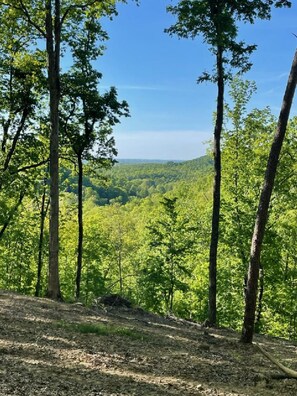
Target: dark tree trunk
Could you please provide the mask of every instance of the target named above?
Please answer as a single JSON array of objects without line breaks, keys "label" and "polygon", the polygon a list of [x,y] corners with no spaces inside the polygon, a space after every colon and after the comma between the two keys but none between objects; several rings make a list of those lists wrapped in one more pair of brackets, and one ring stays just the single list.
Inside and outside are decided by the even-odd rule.
[{"label": "dark tree trunk", "polygon": [[39,298],[41,287],[41,275],[43,263],[43,252],[44,230],[44,226],[49,204],[49,200],[46,205],[46,187],[44,187],[43,191],[41,207],[40,214],[40,231],[38,249],[38,256],[37,275],[37,279],[35,291],[35,296]]},{"label": "dark tree trunk", "polygon": [[217,309],[216,305],[217,285],[217,255],[219,235],[220,198],[221,192],[221,152],[220,145],[223,122],[224,82],[223,59],[223,49],[219,46],[217,50],[217,70],[218,78],[217,85],[218,89],[217,102],[217,108],[216,121],[214,133],[214,146],[213,150],[214,162],[214,175],[213,198],[212,227],[210,247],[209,258],[209,297],[208,320],[208,324],[211,326],[215,326],[217,321]]},{"label": "dark tree trunk", "polygon": [[51,125],[50,142],[50,164],[49,168],[50,180],[50,213],[49,236],[49,271],[47,297],[58,300],[61,299],[59,276],[59,264],[58,260],[59,242],[59,151],[59,122],[60,76],[60,0],[55,0],[54,18],[52,14],[52,1],[48,0],[46,4],[46,46],[48,61],[48,76],[50,100],[50,121]]},{"label": "dark tree trunk", "polygon": [[272,192],[281,149],[285,135],[291,107],[295,91],[297,80],[297,52],[296,50],[289,77],[279,117],[277,129],[271,148],[259,203],[251,245],[250,259],[246,295],[246,301],[244,318],[241,341],[245,343],[251,343],[253,339],[255,316],[260,263],[261,249],[266,225],[268,217],[268,211]]},{"label": "dark tree trunk", "polygon": [[28,108],[25,108],[22,113],[22,117],[19,125],[16,132],[12,142],[12,144],[7,154],[3,167],[3,171],[5,171],[7,170],[14,153],[18,142],[23,131],[25,126],[25,123],[28,117],[29,113]]},{"label": "dark tree trunk", "polygon": [[78,236],[77,259],[77,263],[76,286],[76,299],[79,299],[80,295],[81,278],[82,266],[83,242],[83,198],[82,194],[83,184],[83,164],[82,160],[81,155],[78,155],[78,212]]},{"label": "dark tree trunk", "polygon": [[3,236],[5,231],[11,222],[14,216],[22,202],[24,197],[25,197],[25,192],[21,192],[17,203],[13,209],[11,210],[9,214],[0,231],[0,240]]}]

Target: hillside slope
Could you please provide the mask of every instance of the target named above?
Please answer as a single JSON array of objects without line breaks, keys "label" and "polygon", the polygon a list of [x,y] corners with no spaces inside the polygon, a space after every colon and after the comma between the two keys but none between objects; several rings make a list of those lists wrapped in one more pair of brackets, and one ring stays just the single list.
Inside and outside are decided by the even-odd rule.
[{"label": "hillside slope", "polygon": [[[1,360],[0,373],[0,396],[24,395],[28,396],[43,395],[75,396],[156,395],[234,395],[297,395],[297,380],[281,378],[278,372],[254,346],[243,346],[238,341],[238,334],[229,330],[204,330],[201,326],[176,319],[159,317],[136,308],[114,307],[100,307],[89,309],[77,304],[64,304],[45,299],[39,299],[0,291],[0,356]],[[288,365],[297,367],[297,351],[296,346],[282,340],[257,335],[256,340]]]}]

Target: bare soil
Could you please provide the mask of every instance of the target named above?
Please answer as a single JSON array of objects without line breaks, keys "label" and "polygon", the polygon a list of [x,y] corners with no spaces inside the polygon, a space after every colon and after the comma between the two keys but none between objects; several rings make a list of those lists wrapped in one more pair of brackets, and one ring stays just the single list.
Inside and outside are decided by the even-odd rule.
[{"label": "bare soil", "polygon": [[[230,330],[222,329],[206,329],[199,325],[174,318],[165,318],[145,312],[138,308],[116,307],[98,307],[90,309],[77,304],[67,304],[0,291],[0,396],[44,396],[74,396],[79,395],[90,396],[151,395],[222,395],[226,396],[269,395],[276,396],[297,395],[297,380],[285,378],[279,373],[277,368],[264,357],[254,345],[246,346],[238,342],[239,334]],[[297,370],[297,350],[295,344],[279,339],[257,335],[256,341],[287,365]],[[87,332],[98,327],[101,331],[93,333]],[[86,333],[81,333],[86,324],[89,328]]]}]

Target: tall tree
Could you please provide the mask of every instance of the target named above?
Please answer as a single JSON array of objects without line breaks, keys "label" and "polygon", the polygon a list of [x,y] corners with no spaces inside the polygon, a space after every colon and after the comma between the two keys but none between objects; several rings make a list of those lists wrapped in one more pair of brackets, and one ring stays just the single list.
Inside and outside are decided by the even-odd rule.
[{"label": "tall tree", "polygon": [[251,343],[253,339],[254,326],[256,305],[261,253],[262,246],[268,215],[269,206],[278,164],[282,146],[285,136],[288,121],[297,81],[297,52],[296,50],[287,84],[279,117],[277,128],[271,148],[269,156],[263,185],[260,197],[251,245],[250,259],[246,292],[246,299],[244,319],[241,338],[241,341],[245,343]]},{"label": "tall tree", "polygon": [[182,217],[178,210],[177,203],[178,197],[170,198],[165,196],[161,202],[161,212],[158,219],[147,226],[148,232],[147,240],[148,240],[149,253],[143,269],[142,282],[146,291],[148,307],[153,307],[159,311],[165,308],[165,312],[173,313],[174,305],[174,298],[177,291],[185,292],[189,288],[184,280],[186,275],[189,276],[190,272],[186,264],[187,256],[194,246],[194,236],[197,231],[189,223],[189,219]]},{"label": "tall tree", "polygon": [[[220,284],[225,286],[218,289],[218,298],[224,300],[224,308],[218,310],[219,318],[221,324],[232,326],[241,326],[240,317],[244,302],[242,290],[242,285],[245,284],[248,266],[249,248],[252,235],[252,227],[259,197],[259,191],[265,168],[265,163],[276,125],[275,119],[268,108],[262,110],[254,109],[247,114],[247,104],[255,88],[251,82],[235,78],[230,84],[229,95],[233,102],[233,106],[226,104],[225,121],[224,131],[222,137],[222,190],[221,211],[222,215],[221,228],[220,251],[224,258],[224,265],[221,270],[220,279]],[[263,264],[267,267],[269,263],[275,241],[271,237],[275,227],[270,223],[271,231],[267,234],[265,254]]]},{"label": "tall tree", "polygon": [[30,174],[29,170],[37,168],[41,163],[45,163],[47,159],[41,152],[44,147],[34,130],[34,126],[38,121],[38,114],[44,90],[44,84],[43,71],[45,67],[45,57],[42,51],[30,48],[30,41],[26,35],[27,23],[18,22],[17,14],[12,12],[9,20],[3,18],[6,9],[0,8],[0,19],[3,23],[0,35],[1,48],[0,53],[0,181],[0,203],[1,207],[0,226],[0,237],[2,237],[21,204],[28,190]]},{"label": "tall tree", "polygon": [[170,35],[174,34],[184,38],[194,38],[201,35],[204,41],[208,44],[215,57],[215,71],[212,75],[207,72],[203,73],[198,82],[208,81],[215,82],[217,86],[217,104],[213,146],[214,166],[213,204],[212,219],[212,228],[209,255],[209,299],[208,322],[210,326],[215,325],[217,321],[216,308],[217,282],[217,256],[219,236],[219,229],[221,186],[221,150],[220,143],[223,125],[224,113],[224,95],[225,85],[232,75],[232,69],[236,69],[240,72],[245,72],[250,69],[249,55],[255,50],[256,46],[237,41],[238,31],[237,22],[254,23],[256,18],[269,19],[271,15],[271,8],[274,4],[277,7],[290,6],[291,2],[285,0],[279,1],[255,0],[251,1],[233,0],[181,0],[178,5],[168,7],[169,12],[177,16],[178,22],[166,30]]},{"label": "tall tree", "polygon": [[60,77],[61,45],[67,46],[70,28],[75,25],[78,30],[83,34],[81,22],[86,14],[92,14],[96,19],[105,14],[109,14],[114,12],[114,1],[96,0],[87,1],[77,0],[72,1],[48,0],[7,0],[1,3],[2,21],[11,19],[11,13],[13,13],[19,21],[26,23],[28,28],[27,37],[29,33],[32,38],[44,41],[47,58],[47,78],[49,94],[50,132],[50,164],[49,168],[50,182],[50,217],[49,268],[48,287],[47,294],[50,298],[57,299],[61,298],[59,275],[58,257],[59,245],[59,121],[60,99],[61,94]]},{"label": "tall tree", "polygon": [[[41,203],[38,202],[39,205],[40,223],[39,236],[38,247],[38,251],[37,274],[37,279],[35,289],[35,296],[38,297],[40,296],[41,288],[41,276],[43,264],[43,253],[44,237],[45,221],[47,214],[50,201],[47,195],[47,177],[45,176],[42,182],[42,185],[38,188],[42,191],[38,191],[41,196]],[[38,201],[38,196],[36,200]]]},{"label": "tall tree", "polygon": [[87,18],[84,22],[85,30],[87,34],[83,36],[76,36],[74,32],[70,42],[70,46],[75,63],[68,73],[63,76],[62,121],[62,130],[65,136],[65,141],[71,148],[78,171],[78,237],[77,260],[76,289],[76,298],[80,298],[80,290],[83,250],[83,186],[84,160],[88,168],[92,170],[109,167],[115,162],[114,157],[117,153],[114,139],[111,135],[112,127],[119,122],[119,116],[129,116],[127,102],[118,102],[116,89],[112,88],[107,92],[100,94],[98,87],[102,75],[93,68],[91,62],[97,59],[102,53],[102,47],[97,45],[99,40],[106,39],[107,35],[102,29],[98,21],[93,18]]}]

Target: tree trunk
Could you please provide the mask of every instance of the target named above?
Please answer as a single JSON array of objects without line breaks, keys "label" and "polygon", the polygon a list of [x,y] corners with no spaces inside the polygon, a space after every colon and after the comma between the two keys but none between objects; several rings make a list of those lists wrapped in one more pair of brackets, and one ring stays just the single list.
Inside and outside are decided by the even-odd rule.
[{"label": "tree trunk", "polygon": [[39,298],[41,286],[41,274],[43,263],[43,251],[44,229],[44,225],[47,212],[49,204],[49,200],[46,205],[45,203],[46,197],[46,187],[44,186],[42,198],[42,201],[40,213],[40,233],[39,237],[38,254],[37,278],[37,279],[35,291],[35,296]]},{"label": "tree trunk", "polygon": [[208,319],[208,325],[215,326],[217,321],[216,313],[217,309],[216,306],[217,284],[217,256],[219,233],[220,200],[221,190],[221,154],[220,143],[223,124],[223,112],[224,90],[223,56],[223,51],[222,47],[218,46],[217,51],[217,68],[218,78],[217,85],[218,89],[216,121],[214,133],[214,146],[213,150],[214,162],[214,177],[213,198],[212,227],[210,247],[209,258],[209,296]]},{"label": "tree trunk", "polygon": [[118,263],[119,277],[120,295],[123,296],[123,276],[122,259],[122,242],[121,242],[119,247],[118,256]]},{"label": "tree trunk", "polygon": [[78,211],[78,236],[77,259],[77,263],[76,286],[76,299],[79,299],[80,295],[81,276],[82,268],[82,263],[83,241],[83,198],[82,194],[83,184],[83,164],[82,160],[81,155],[78,155]]},{"label": "tree trunk", "polygon": [[260,262],[259,273],[259,282],[260,288],[259,286],[258,301],[258,307],[256,310],[255,328],[255,332],[258,333],[260,332],[261,323],[262,313],[263,302],[264,288],[264,270]]},{"label": "tree trunk", "polygon": [[241,341],[245,343],[251,343],[253,339],[255,316],[257,293],[259,274],[261,249],[266,225],[268,217],[268,211],[276,173],[278,163],[282,145],[285,135],[291,107],[295,91],[297,80],[297,52],[296,50],[289,77],[279,117],[277,129],[271,148],[259,203],[254,229],[251,246],[250,259],[246,295],[246,301],[244,318]]},{"label": "tree trunk", "polygon": [[59,275],[59,264],[58,260],[59,242],[59,151],[59,122],[60,76],[60,0],[55,0],[55,14],[53,19],[52,10],[52,0],[46,1],[46,48],[48,60],[48,76],[50,100],[50,121],[51,125],[50,140],[50,164],[49,168],[50,180],[50,213],[49,236],[49,271],[47,297],[57,300],[61,298]]}]

